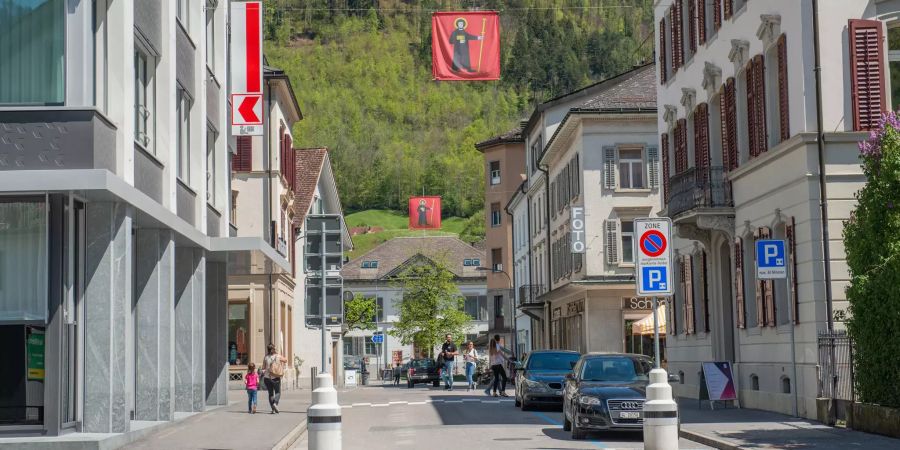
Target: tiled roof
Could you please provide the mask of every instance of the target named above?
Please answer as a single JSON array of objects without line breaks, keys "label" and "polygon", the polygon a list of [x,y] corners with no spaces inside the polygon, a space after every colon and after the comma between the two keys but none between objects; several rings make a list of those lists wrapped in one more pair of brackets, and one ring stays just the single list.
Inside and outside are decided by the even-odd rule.
[{"label": "tiled roof", "polygon": [[[372,280],[384,278],[406,263],[418,257],[424,257],[445,264],[450,271],[459,278],[476,279],[486,277],[485,272],[477,271],[471,266],[464,266],[464,259],[479,259],[482,265],[486,264],[485,252],[477,249],[453,236],[428,236],[424,237],[397,237],[383,243],[361,256],[345,264],[340,272],[345,280]],[[377,261],[377,269],[362,269],[362,261]]]},{"label": "tiled roof", "polygon": [[654,64],[648,64],[616,77],[600,83],[601,84],[608,84],[598,92],[596,92],[574,109],[591,110],[638,109],[653,109],[657,108],[656,95],[656,73]]},{"label": "tiled roof", "polygon": [[312,148],[308,149],[294,149],[296,157],[296,180],[294,192],[294,226],[300,226],[304,223],[305,217],[308,213],[311,205],[327,154],[327,149],[323,148]]},{"label": "tiled roof", "polygon": [[525,141],[522,135],[522,127],[521,125],[500,135],[475,144],[476,149],[482,151],[493,146],[508,143],[520,143]]}]

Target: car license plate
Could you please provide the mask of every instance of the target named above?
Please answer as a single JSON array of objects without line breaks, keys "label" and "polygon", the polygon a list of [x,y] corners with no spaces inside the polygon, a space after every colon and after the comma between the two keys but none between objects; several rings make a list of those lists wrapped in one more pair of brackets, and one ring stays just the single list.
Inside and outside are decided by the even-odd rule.
[{"label": "car license plate", "polygon": [[562,391],[561,390],[557,390],[556,392],[555,390],[555,395],[562,395]]},{"label": "car license plate", "polygon": [[640,417],[640,412],[634,411],[623,411],[625,412],[620,412],[620,418],[625,419],[639,419]]}]

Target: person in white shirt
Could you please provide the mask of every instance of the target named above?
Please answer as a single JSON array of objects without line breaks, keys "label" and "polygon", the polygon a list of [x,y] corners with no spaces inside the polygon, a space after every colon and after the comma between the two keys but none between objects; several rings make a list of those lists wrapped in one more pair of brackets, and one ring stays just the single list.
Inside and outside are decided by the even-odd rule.
[{"label": "person in white shirt", "polygon": [[500,396],[507,397],[506,391],[507,376],[504,367],[507,360],[505,355],[503,354],[499,335],[495,335],[490,341],[488,350],[490,367],[493,373],[493,383],[485,391],[486,395],[491,395],[491,388],[493,388],[493,396]]},{"label": "person in white shirt", "polygon": [[463,353],[463,359],[465,363],[465,373],[468,384],[467,391],[475,389],[475,384],[473,378],[475,372],[478,356],[477,350],[475,349],[474,342],[469,341],[466,348]]}]

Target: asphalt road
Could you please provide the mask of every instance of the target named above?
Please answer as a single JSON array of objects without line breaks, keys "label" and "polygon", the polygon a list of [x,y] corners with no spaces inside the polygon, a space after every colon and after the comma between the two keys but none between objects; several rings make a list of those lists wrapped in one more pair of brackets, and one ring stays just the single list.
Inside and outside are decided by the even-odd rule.
[{"label": "asphalt road", "polygon": [[[457,387],[451,392],[438,388],[419,386],[412,388],[375,385],[339,391],[339,402],[342,406],[343,449],[388,450],[411,448],[427,450],[459,449],[464,450],[487,449],[610,449],[643,448],[641,433],[609,433],[591,434],[587,440],[572,441],[568,432],[562,431],[562,415],[558,408],[524,412],[514,406],[513,399],[488,397],[482,391],[466,392],[465,387]],[[710,448],[694,442],[682,439],[680,445],[681,450]],[[306,449],[308,445],[305,434],[294,448]],[[507,392],[512,396],[514,391],[510,388]]]}]

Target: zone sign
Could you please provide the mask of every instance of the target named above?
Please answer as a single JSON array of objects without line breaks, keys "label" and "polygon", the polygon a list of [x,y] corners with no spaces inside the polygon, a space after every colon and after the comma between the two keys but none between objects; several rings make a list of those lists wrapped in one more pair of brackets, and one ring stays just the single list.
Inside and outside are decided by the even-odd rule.
[{"label": "zone sign", "polygon": [[668,296],[673,295],[674,281],[671,260],[671,233],[672,225],[670,220],[666,218],[647,218],[645,219],[636,219],[634,223],[636,239],[635,244],[635,266],[638,296]]}]

